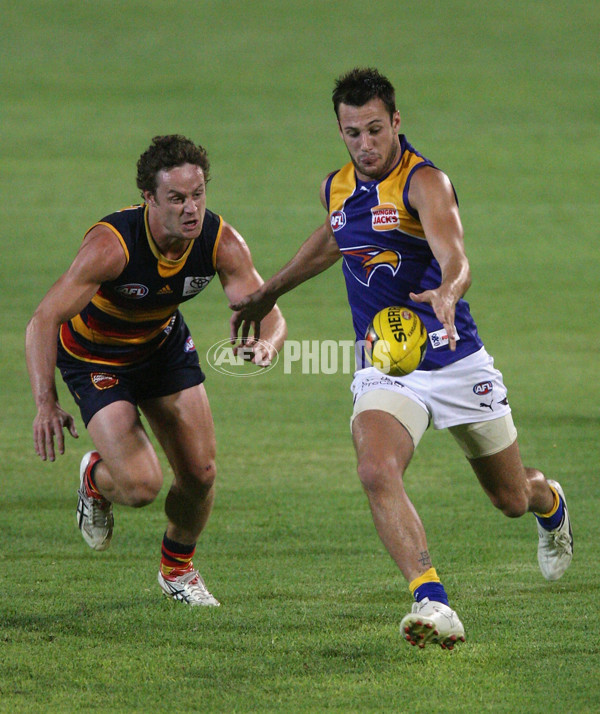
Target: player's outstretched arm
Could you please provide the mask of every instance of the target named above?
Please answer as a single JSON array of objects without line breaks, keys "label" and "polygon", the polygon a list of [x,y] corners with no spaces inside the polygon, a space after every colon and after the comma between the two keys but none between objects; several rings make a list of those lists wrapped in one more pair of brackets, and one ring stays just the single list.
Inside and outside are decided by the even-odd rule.
[{"label": "player's outstretched arm", "polygon": [[327,269],[341,257],[340,253],[328,220],[312,233],[289,262],[254,292],[247,294],[236,301],[231,300],[230,307],[234,312],[230,320],[231,330],[231,342],[235,343],[240,327],[242,338],[247,337],[252,328],[256,337],[261,334],[260,329],[261,322],[280,296]]},{"label": "player's outstretched arm", "polygon": [[427,240],[436,259],[440,265],[442,273],[442,280],[438,289],[428,290],[418,294],[410,293],[412,301],[429,303],[433,308],[437,318],[443,325],[448,335],[448,343],[451,350],[456,350],[455,305],[467,291],[471,283],[469,263],[464,250],[463,229],[453,188],[447,176],[437,169],[430,167],[425,167],[416,172],[411,182],[409,193],[409,202],[418,212]]},{"label": "player's outstretched arm", "polygon": [[27,326],[26,333],[26,358],[32,391],[37,409],[37,413],[33,423],[33,436],[36,453],[44,460],[55,461],[55,445],[60,454],[64,453],[63,427],[74,437],[78,436],[73,417],[60,407],[55,380],[55,371],[57,354],[56,341],[60,325],[80,312],[91,299],[102,282],[117,277],[125,266],[126,256],[117,238],[110,230],[100,226],[92,229],[87,235],[73,263],[64,275],[52,286],[35,311]]},{"label": "player's outstretched arm", "polygon": [[[216,255],[216,268],[227,298],[231,304],[241,299],[247,294],[256,292],[263,284],[263,280],[254,266],[249,248],[240,234],[228,224],[224,223]],[[244,346],[243,357],[261,366],[268,366],[283,345],[287,332],[285,321],[274,299],[261,317],[263,321],[262,339],[258,342],[260,330],[254,330],[254,339],[247,340],[250,326],[242,333]]]}]

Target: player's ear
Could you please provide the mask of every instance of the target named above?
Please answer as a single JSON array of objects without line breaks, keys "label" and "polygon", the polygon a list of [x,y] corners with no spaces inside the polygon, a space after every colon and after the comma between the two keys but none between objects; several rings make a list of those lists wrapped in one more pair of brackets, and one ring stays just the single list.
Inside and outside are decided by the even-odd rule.
[{"label": "player's ear", "polygon": [[155,205],[156,203],[155,195],[149,191],[148,190],[144,190],[142,195],[146,204],[151,205]]},{"label": "player's ear", "polygon": [[398,110],[395,110],[394,114],[392,116],[392,125],[395,133],[398,133],[400,128],[401,123],[401,119],[400,114]]}]

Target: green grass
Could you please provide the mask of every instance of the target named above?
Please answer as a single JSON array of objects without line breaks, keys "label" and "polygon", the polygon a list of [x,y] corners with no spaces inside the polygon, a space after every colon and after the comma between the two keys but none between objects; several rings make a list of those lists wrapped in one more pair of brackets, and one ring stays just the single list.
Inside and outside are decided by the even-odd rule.
[{"label": "green grass", "polygon": [[[0,83],[3,133],[0,196],[4,249],[0,269],[0,460],[0,711],[233,712],[595,712],[600,710],[597,544],[599,499],[597,482],[599,347],[597,324],[599,131],[597,110],[599,10],[593,3],[535,2],[409,2],[205,0],[193,3],[27,0],[17,3],[1,0]],[[408,139],[449,173],[459,194],[474,282],[468,296],[485,342],[505,375],[525,461],[560,479],[567,491],[577,540],[573,566],[560,582],[548,585],[538,573],[533,518],[510,521],[492,509],[447,433],[426,433],[407,475],[408,489],[424,521],[434,561],[467,628],[468,643],[452,652],[414,650],[401,641],[397,625],[411,603],[405,583],[377,539],[356,475],[349,429],[349,375],[284,375],[281,365],[259,379],[236,380],[211,372],[207,383],[219,440],[217,501],[199,547],[197,564],[223,607],[198,613],[162,599],[155,580],[164,521],[161,498],[140,512],[117,507],[114,543],[104,555],[88,551],[76,530],[74,509],[79,457],[92,445],[85,432],[54,465],[37,461],[31,443],[32,402],[23,360],[23,327],[45,291],[68,265],[86,228],[102,215],[136,200],[134,163],[155,133],[185,132],[208,147],[213,166],[208,205],[225,216],[249,240],[259,271],[269,276],[323,218],[317,190],[324,175],[346,161],[329,100],[334,76],[357,64],[376,64],[394,81]],[[340,274],[334,269],[281,300],[292,339],[350,339],[351,325]],[[198,344],[205,348],[227,335],[227,304],[216,283],[183,310]],[[75,409],[65,389],[59,384],[63,404]]]}]

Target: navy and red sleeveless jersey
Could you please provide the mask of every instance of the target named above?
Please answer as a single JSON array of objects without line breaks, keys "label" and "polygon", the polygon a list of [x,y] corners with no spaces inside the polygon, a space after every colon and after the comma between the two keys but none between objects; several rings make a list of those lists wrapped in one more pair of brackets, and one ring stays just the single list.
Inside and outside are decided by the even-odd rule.
[{"label": "navy and red sleeveless jersey", "polygon": [[[446,332],[429,304],[414,303],[409,297],[410,292],[418,293],[438,287],[441,282],[441,270],[428,244],[418,214],[408,201],[409,183],[417,169],[435,164],[419,154],[400,134],[401,156],[394,168],[382,179],[363,182],[357,178],[353,164],[349,163],[328,177],[325,191],[331,226],[343,258],[343,269],[357,342],[363,342],[368,325],[379,310],[392,305],[406,305],[420,316],[428,331],[429,343],[425,359],[419,369],[424,370],[436,369],[474,353],[483,346],[467,302],[461,299],[457,304],[455,321],[458,337],[456,352],[450,351]],[[358,351],[359,368],[367,366],[362,351]]]},{"label": "navy and red sleeveless jersey", "polygon": [[102,284],[94,297],[80,313],[60,327],[59,336],[62,346],[72,356],[80,360],[107,365],[123,366],[139,362],[149,357],[167,338],[172,328],[179,305],[195,296],[205,288],[216,273],[215,258],[223,223],[219,215],[206,211],[201,235],[190,244],[183,256],[176,260],[169,260],[162,255],[152,237],[148,224],[148,206],[138,205],[110,214],[94,225],[103,225],[112,230],[122,244],[127,260],[124,270],[117,279]]}]

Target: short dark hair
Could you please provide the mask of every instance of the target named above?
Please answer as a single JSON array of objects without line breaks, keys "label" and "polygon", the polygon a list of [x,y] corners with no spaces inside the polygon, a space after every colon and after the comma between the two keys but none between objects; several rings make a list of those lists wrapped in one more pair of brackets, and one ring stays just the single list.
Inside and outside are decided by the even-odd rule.
[{"label": "short dark hair", "polygon": [[157,187],[157,175],[159,171],[181,166],[187,163],[201,167],[204,174],[205,181],[208,182],[209,178],[210,163],[205,149],[182,135],[175,134],[157,136],[153,137],[151,145],[140,157],[137,163],[137,177],[136,182],[138,187],[142,192],[147,191],[154,195]]},{"label": "short dark hair", "polygon": [[356,68],[341,76],[336,80],[332,98],[336,115],[339,119],[339,105],[343,103],[352,106],[360,107],[373,99],[378,98],[383,102],[392,118],[396,110],[395,91],[391,82],[376,69],[369,67],[367,68]]}]

